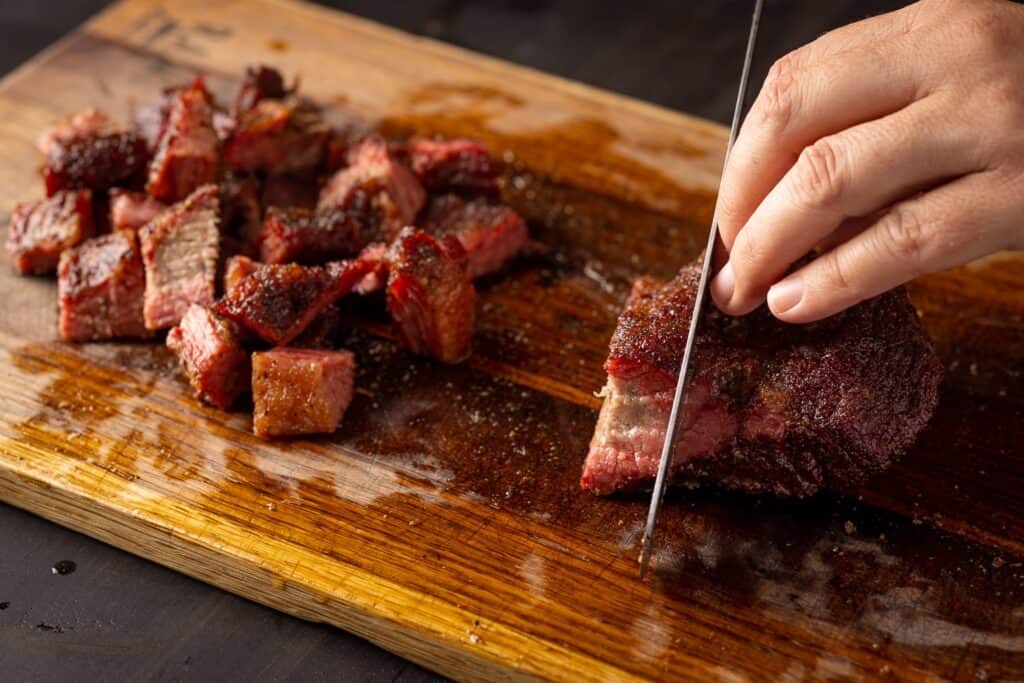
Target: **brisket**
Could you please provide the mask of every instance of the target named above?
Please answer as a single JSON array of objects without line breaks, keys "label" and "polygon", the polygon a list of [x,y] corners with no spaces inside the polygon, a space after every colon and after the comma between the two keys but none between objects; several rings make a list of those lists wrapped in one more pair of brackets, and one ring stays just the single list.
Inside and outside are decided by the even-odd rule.
[{"label": "brisket", "polygon": [[528,237],[527,225],[516,212],[507,206],[489,204],[483,198],[467,202],[457,195],[449,194],[434,199],[421,223],[423,229],[436,236],[447,234],[455,236],[466,250],[470,277],[474,279],[497,271],[526,244]]},{"label": "brisket", "polygon": [[301,208],[283,209],[272,207],[267,212],[259,240],[261,260],[266,263],[281,263],[294,262],[306,264],[316,264],[354,255],[359,251],[359,240],[358,225],[345,214],[335,209],[316,211]]},{"label": "brisket", "polygon": [[22,274],[53,274],[57,267],[62,251],[75,246],[94,233],[91,197],[91,191],[87,189],[75,191],[60,191],[47,199],[17,204],[12,213],[6,244],[6,248],[16,269]]},{"label": "brisket", "polygon": [[407,143],[406,152],[412,172],[428,191],[436,193],[451,192],[494,195],[498,193],[497,177],[498,170],[487,148],[477,141],[463,138],[440,140],[424,138],[413,138]]},{"label": "brisket", "polygon": [[402,232],[392,245],[389,257],[389,276],[387,288],[387,306],[407,347],[414,353],[428,355],[447,363],[457,363],[469,356],[475,323],[475,289],[468,275],[465,251],[455,237],[444,236],[438,240],[425,233],[409,227]]},{"label": "brisket", "polygon": [[59,191],[86,188],[103,193],[113,186],[140,187],[144,179],[148,154],[144,140],[136,133],[113,124],[106,115],[95,110],[89,110],[75,116],[68,122],[50,128],[40,136],[37,145],[45,160],[43,173],[47,196]]},{"label": "brisket", "polygon": [[248,390],[251,378],[250,356],[240,343],[235,325],[204,306],[192,304],[186,311],[179,324],[168,332],[166,343],[168,347],[178,358],[197,397],[215,406],[226,410],[233,404],[240,394]]},{"label": "brisket", "polygon": [[354,354],[345,350],[334,351],[288,348],[277,348],[269,351],[254,353],[252,357],[253,431],[260,438],[335,432],[352,398],[355,363]]},{"label": "brisket", "polygon": [[[690,484],[712,483],[753,492],[806,497],[822,488],[848,490],[887,466],[911,443],[933,414],[942,367],[902,287],[859,304],[831,318],[806,325],[782,324],[764,306],[746,317],[732,318],[708,306],[699,328],[691,367],[692,375],[673,461],[675,482]],[[643,279],[637,283],[619,319],[605,366],[608,376],[603,405],[583,471],[581,486],[598,494],[650,484],[657,469],[699,276],[699,263],[686,267],[664,287]]]},{"label": "brisket", "polygon": [[112,230],[126,230],[137,231],[166,209],[167,205],[141,192],[134,192],[118,188],[110,189],[109,196],[110,222]]},{"label": "brisket", "polygon": [[149,167],[146,189],[155,198],[168,203],[182,200],[201,186],[215,181],[219,172],[220,161],[219,142],[213,126],[213,108],[212,97],[206,89],[201,78],[197,78],[189,87],[174,91],[172,95],[167,119],[160,136],[153,159]]}]

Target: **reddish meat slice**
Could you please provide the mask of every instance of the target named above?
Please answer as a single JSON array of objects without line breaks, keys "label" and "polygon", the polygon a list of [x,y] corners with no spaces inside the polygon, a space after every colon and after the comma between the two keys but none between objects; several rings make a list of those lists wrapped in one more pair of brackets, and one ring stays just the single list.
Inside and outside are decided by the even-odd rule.
[{"label": "reddish meat slice", "polygon": [[251,378],[250,356],[239,341],[237,331],[233,324],[206,307],[194,303],[186,311],[179,324],[168,332],[166,343],[168,347],[178,358],[197,397],[215,406],[226,410],[233,404],[240,394],[248,390]]},{"label": "reddish meat slice", "polygon": [[137,231],[166,209],[167,205],[141,192],[134,192],[118,188],[109,191],[110,221],[113,230],[126,230]]},{"label": "reddish meat slice", "polygon": [[344,350],[335,351],[287,348],[279,348],[253,354],[252,386],[254,407],[253,430],[256,435],[264,438],[319,433],[333,433],[340,423],[353,395],[355,360],[351,352]]},{"label": "reddish meat slice", "polygon": [[497,271],[526,244],[528,237],[527,225],[513,209],[500,205],[492,205],[481,199],[467,202],[457,195],[449,194],[433,200],[421,224],[424,230],[436,236],[450,234],[456,237],[467,252],[470,277],[477,278]]},{"label": "reddish meat slice", "polygon": [[321,210],[333,208],[343,211],[359,223],[361,236],[366,242],[391,240],[405,225],[410,224],[424,204],[426,197],[425,191],[412,173],[394,158],[383,141],[376,138],[370,138],[357,145],[350,153],[350,166],[337,172],[328,182],[321,193],[318,206]]},{"label": "reddish meat slice", "polygon": [[[807,325],[790,325],[777,321],[764,307],[742,318],[729,317],[710,306],[702,317],[692,361],[693,374],[673,464],[676,482],[712,483],[759,493],[805,497],[822,488],[850,490],[872,473],[887,468],[897,454],[911,444],[930,417],[936,402],[941,366],[905,292],[899,289],[864,302],[832,318]],[[691,264],[663,288],[642,280],[634,289],[612,338],[604,402],[580,482],[584,488],[602,494],[650,483],[656,471],[699,275],[699,264]]]},{"label": "reddish meat slice", "polygon": [[137,134],[113,124],[106,115],[95,110],[89,110],[75,116],[68,122],[57,125],[43,132],[36,145],[45,158],[44,178],[47,195],[51,196],[58,191],[87,188],[97,191],[104,191],[115,186],[136,187],[143,182],[148,155],[144,140]]},{"label": "reddish meat slice", "polygon": [[261,260],[266,263],[281,263],[294,262],[308,264],[316,264],[353,255],[359,250],[358,225],[341,211],[330,209],[316,212],[301,208],[283,209],[272,207],[267,212],[259,241]]},{"label": "reddish meat slice", "polygon": [[64,251],[61,255],[58,271],[59,329],[61,338],[68,341],[85,341],[146,336],[148,332],[143,322],[143,303],[144,281],[143,268],[135,234],[122,231],[87,240],[78,246]]},{"label": "reddish meat slice", "polygon": [[236,93],[234,101],[234,110],[238,112],[245,111],[253,108],[260,102],[267,99],[281,99],[290,93],[285,86],[283,78],[279,71],[266,65],[251,65],[246,67],[242,80]]},{"label": "reddish meat slice", "polygon": [[219,252],[219,193],[217,185],[207,185],[198,189],[184,201],[174,205],[145,226],[139,231],[146,281],[144,313],[147,327],[154,330],[169,327],[178,323],[190,304],[209,305],[214,299],[217,261]]},{"label": "reddish meat slice", "polygon": [[227,259],[225,267],[224,278],[224,292],[227,293],[236,285],[259,268],[261,264],[243,255],[236,255]]},{"label": "reddish meat slice", "polygon": [[225,142],[224,155],[227,166],[236,171],[263,171],[270,174],[291,173],[318,166],[323,158],[329,130],[322,120],[319,110],[295,97],[282,99],[262,99],[251,108],[238,113],[233,129]]},{"label": "reddish meat slice", "polygon": [[6,248],[16,269],[22,274],[51,274],[56,270],[62,251],[75,246],[93,234],[94,230],[90,189],[75,191],[60,191],[48,199],[16,205],[12,213],[6,244]]},{"label": "reddish meat slice", "polygon": [[306,267],[295,264],[263,265],[230,289],[214,307],[217,311],[272,344],[285,345],[299,335],[319,313],[349,292],[372,266],[356,261],[330,263],[324,267]]},{"label": "reddish meat slice", "polygon": [[147,190],[153,197],[168,203],[182,200],[201,186],[215,181],[219,171],[220,160],[218,139],[213,127],[213,111],[212,98],[206,89],[201,78],[197,78],[189,87],[178,90],[173,93],[166,124],[161,133],[154,157],[149,167]]},{"label": "reddish meat slice", "polygon": [[475,321],[475,290],[467,272],[465,252],[457,240],[449,235],[437,240],[425,233],[410,227],[403,230],[391,247],[387,302],[389,311],[395,320],[405,344],[413,353],[430,355],[446,363],[459,363],[470,354]]},{"label": "reddish meat slice", "polygon": [[412,138],[407,145],[407,153],[411,170],[429,192],[460,192],[498,194],[497,176],[498,170],[488,150],[478,141],[463,138],[443,140],[423,138]]}]

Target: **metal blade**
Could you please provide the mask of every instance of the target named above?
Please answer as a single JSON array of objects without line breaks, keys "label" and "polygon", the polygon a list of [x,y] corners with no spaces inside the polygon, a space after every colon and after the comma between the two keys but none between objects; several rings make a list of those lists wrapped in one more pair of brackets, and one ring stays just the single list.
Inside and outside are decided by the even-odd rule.
[{"label": "metal blade", "polygon": [[[695,340],[698,321],[706,298],[706,290],[718,233],[717,209],[710,230],[690,323],[687,340],[675,390],[673,403],[647,518],[639,559],[641,580],[645,575],[649,565],[652,548],[654,530],[669,478],[669,472],[672,460],[676,431],[688,388],[690,361]],[[756,0],[725,158],[727,162],[736,138],[742,117],[742,113],[764,0]]]}]

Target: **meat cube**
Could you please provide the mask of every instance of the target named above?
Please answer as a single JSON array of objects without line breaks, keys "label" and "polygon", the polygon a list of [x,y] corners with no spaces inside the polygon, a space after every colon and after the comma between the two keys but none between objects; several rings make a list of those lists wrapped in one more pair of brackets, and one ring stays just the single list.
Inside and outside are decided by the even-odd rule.
[{"label": "meat cube", "polygon": [[170,106],[167,121],[161,133],[154,157],[149,167],[147,189],[150,195],[161,201],[169,203],[182,200],[202,185],[214,182],[218,176],[220,162],[219,143],[212,121],[213,112],[212,97],[206,89],[201,78],[197,78],[190,86],[174,92]]},{"label": "meat cube", "polygon": [[179,359],[197,398],[226,411],[241,394],[249,389],[251,378],[251,366],[249,354],[239,341],[237,330],[233,324],[206,307],[193,303],[186,311],[179,324],[168,332],[166,343],[168,347]]},{"label": "meat cube", "polygon": [[45,160],[43,172],[47,196],[51,196],[61,190],[86,189],[104,192],[113,186],[138,187],[143,182],[148,155],[144,140],[137,134],[113,124],[106,115],[95,110],[89,110],[75,116],[68,122],[50,128],[40,136],[37,145]]},{"label": "meat cube", "polygon": [[243,255],[236,255],[227,259],[225,267],[224,278],[224,292],[227,293],[243,279],[257,270],[261,264]]},{"label": "meat cube", "polygon": [[306,267],[295,264],[263,265],[228,291],[215,306],[216,311],[254,333],[265,341],[275,345],[285,345],[298,336],[318,314],[350,291],[370,269],[371,265],[356,261],[343,261],[320,267]]},{"label": "meat cube", "polygon": [[58,270],[59,331],[61,339],[78,342],[119,338],[137,338],[149,335],[143,320],[144,275],[140,253],[134,233],[122,231],[87,240],[77,247],[66,250],[61,254]]},{"label": "meat cube", "polygon": [[255,255],[262,224],[262,211],[260,203],[261,188],[259,180],[255,176],[227,173],[220,182],[221,229],[222,235],[233,243],[234,251]]},{"label": "meat cube", "polygon": [[266,263],[281,263],[294,262],[306,264],[315,264],[354,255],[359,249],[358,225],[341,211],[330,209],[316,212],[300,208],[284,209],[272,208],[267,211],[259,241],[261,260]]},{"label": "meat cube", "polygon": [[340,423],[352,399],[355,363],[354,354],[345,350],[334,351],[287,348],[277,348],[269,351],[254,353],[252,357],[253,419],[253,432],[263,438],[306,434],[333,433]]},{"label": "meat cube", "polygon": [[528,232],[525,222],[515,211],[506,206],[489,204],[485,200],[479,199],[467,202],[457,195],[451,194],[433,200],[422,223],[423,229],[435,236],[450,234],[456,237],[467,252],[470,277],[474,279],[497,271],[527,243]]},{"label": "meat cube", "polygon": [[316,177],[310,174],[269,176],[264,182],[261,203],[265,211],[273,207],[284,208],[304,208],[312,210],[317,206],[318,186]]},{"label": "meat cube", "polygon": [[152,220],[166,209],[167,205],[141,192],[135,192],[117,188],[109,190],[110,223],[113,230],[126,230],[137,231]]},{"label": "meat cube", "polygon": [[254,108],[259,102],[268,99],[284,99],[290,92],[286,87],[282,76],[279,71],[271,67],[263,65],[246,66],[245,71],[234,100],[234,111],[241,112]]},{"label": "meat cube", "polygon": [[214,301],[217,263],[219,251],[219,191],[217,185],[207,185],[199,188],[184,201],[174,205],[145,226],[139,232],[146,280],[144,314],[147,327],[154,330],[169,327],[178,323],[190,304],[208,305]]},{"label": "meat cube", "polygon": [[[705,310],[697,335],[689,386],[673,462],[675,482],[691,484],[711,483],[731,488],[783,496],[809,496],[823,487],[848,492],[871,474],[889,466],[897,454],[911,444],[932,415],[942,368],[904,290],[898,289],[862,303],[834,317],[804,326],[778,322],[764,306],[745,317],[732,318],[711,307]],[[700,273],[699,262],[688,266],[666,286],[644,281],[637,284],[619,320],[605,367],[608,375],[603,404],[582,475],[581,486],[598,494],[650,484],[656,473]]]},{"label": "meat cube", "polygon": [[412,228],[405,228],[392,246],[390,254],[390,271],[387,289],[387,305],[406,345],[414,353],[428,355],[447,363],[459,363],[470,354],[475,321],[475,290],[468,276],[465,251],[454,237],[444,236],[439,240]]},{"label": "meat cube", "polygon": [[141,105],[133,106],[132,118],[135,132],[144,139],[150,154],[155,153],[161,137],[169,119],[171,110],[179,93],[187,89],[190,84],[183,84],[163,88],[157,101]]},{"label": "meat cube", "polygon": [[291,173],[318,166],[322,162],[329,130],[322,120],[319,110],[295,97],[282,99],[263,99],[249,109],[237,113],[234,127],[224,144],[224,157],[229,168],[238,171],[263,171],[269,174]]},{"label": "meat cube", "polygon": [[357,145],[350,154],[350,166],[337,172],[327,183],[321,193],[318,206],[321,210],[332,208],[341,210],[359,223],[361,236],[366,241],[389,241],[405,226],[411,223],[425,202],[426,193],[412,173],[394,158],[383,141],[376,138],[370,138]]},{"label": "meat cube", "polygon": [[75,246],[94,233],[91,198],[91,191],[87,189],[75,191],[60,191],[48,199],[17,204],[12,214],[6,244],[6,248],[17,271],[22,274],[51,274],[56,270],[62,251]]},{"label": "meat cube", "polygon": [[407,145],[407,153],[411,170],[429,192],[456,192],[479,193],[494,195],[498,193],[497,177],[498,169],[486,147],[477,141],[463,138],[446,140],[437,140],[425,138],[412,138]]}]

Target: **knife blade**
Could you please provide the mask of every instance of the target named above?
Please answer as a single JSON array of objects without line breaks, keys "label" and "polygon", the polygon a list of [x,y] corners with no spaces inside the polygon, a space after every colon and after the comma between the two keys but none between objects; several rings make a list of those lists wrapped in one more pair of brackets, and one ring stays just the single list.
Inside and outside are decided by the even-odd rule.
[{"label": "knife blade", "polygon": [[[653,534],[668,483],[675,442],[675,437],[689,385],[690,361],[696,337],[696,330],[706,297],[707,284],[718,234],[717,207],[710,229],[685,347],[675,390],[673,402],[647,517],[639,559],[641,581],[645,576],[648,569],[653,545]],[[741,119],[763,6],[763,0],[756,0],[738,90],[725,157],[727,162],[737,135]]]}]

